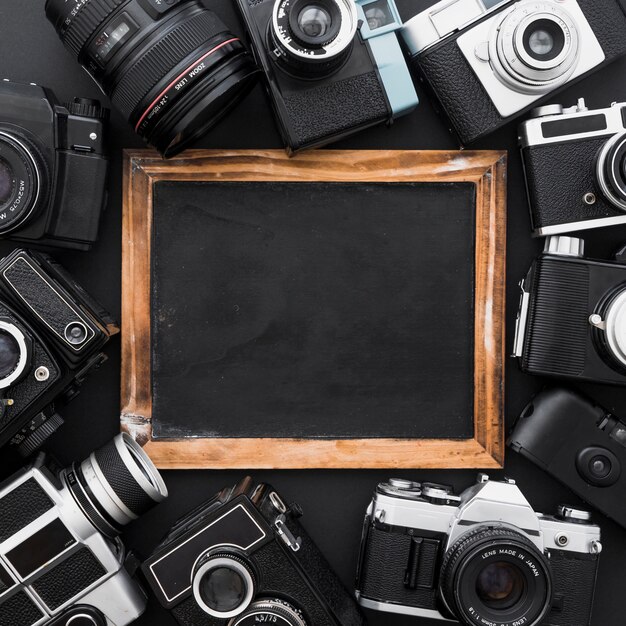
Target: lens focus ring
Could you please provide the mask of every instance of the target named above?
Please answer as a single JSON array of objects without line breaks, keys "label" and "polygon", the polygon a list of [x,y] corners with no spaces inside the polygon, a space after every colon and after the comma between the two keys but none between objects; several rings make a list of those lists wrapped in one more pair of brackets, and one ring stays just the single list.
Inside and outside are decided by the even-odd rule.
[{"label": "lens focus ring", "polygon": [[143,54],[112,91],[111,100],[123,115],[133,121],[131,116],[140,103],[154,86],[159,84],[162,79],[187,57],[196,51],[203,44],[222,32],[226,32],[227,28],[213,12],[203,11],[186,21],[182,22]]}]

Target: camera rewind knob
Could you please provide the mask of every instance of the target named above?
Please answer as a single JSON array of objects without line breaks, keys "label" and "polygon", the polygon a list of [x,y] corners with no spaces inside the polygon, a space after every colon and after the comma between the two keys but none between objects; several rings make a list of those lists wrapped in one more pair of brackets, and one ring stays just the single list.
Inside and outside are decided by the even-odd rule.
[{"label": "camera rewind knob", "polygon": [[82,117],[86,117],[95,119],[106,120],[109,118],[109,109],[102,107],[100,102],[98,100],[89,98],[80,98],[78,97],[73,99],[73,101],[65,104],[66,107],[70,114]]},{"label": "camera rewind knob", "polygon": [[562,115],[564,110],[562,105],[558,104],[550,104],[533,109],[530,114],[530,118],[538,118],[547,116],[558,115]]},{"label": "camera rewind knob", "polygon": [[579,238],[564,236],[552,236],[546,238],[544,253],[554,255],[581,258],[584,256],[584,240]]}]

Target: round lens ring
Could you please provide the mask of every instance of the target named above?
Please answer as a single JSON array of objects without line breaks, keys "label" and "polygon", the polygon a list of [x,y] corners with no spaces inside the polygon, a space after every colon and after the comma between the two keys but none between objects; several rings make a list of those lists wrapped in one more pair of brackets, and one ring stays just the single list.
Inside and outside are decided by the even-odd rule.
[{"label": "round lens ring", "polygon": [[599,151],[596,162],[596,180],[605,198],[614,206],[619,209],[626,211],[626,132],[612,137]]},{"label": "round lens ring", "polygon": [[566,37],[562,27],[556,21],[545,19],[540,19],[531,23],[526,29],[524,33],[523,40],[524,48],[528,55],[538,61],[545,62],[550,61],[556,58],[562,53],[565,46]]},{"label": "round lens ring", "polygon": [[21,355],[19,345],[15,337],[9,334],[4,331],[0,331],[0,379],[6,379],[17,367],[19,363]]},{"label": "round lens ring", "polygon": [[29,362],[29,350],[30,340],[13,324],[9,321],[0,320],[0,389],[5,389],[16,383],[24,373]]},{"label": "round lens ring", "polygon": [[302,613],[293,606],[281,600],[269,598],[254,602],[243,614],[229,622],[228,626],[256,626],[261,623],[266,624],[274,624],[277,626],[307,626]]},{"label": "round lens ring", "polygon": [[317,5],[310,5],[301,10],[298,19],[298,25],[302,32],[308,37],[312,39],[323,38],[329,32],[332,23],[330,14],[323,8]]},{"label": "round lens ring", "polygon": [[67,325],[64,332],[65,337],[68,342],[73,345],[76,346],[83,344],[86,340],[88,336],[88,331],[86,326],[82,322],[74,321]]}]

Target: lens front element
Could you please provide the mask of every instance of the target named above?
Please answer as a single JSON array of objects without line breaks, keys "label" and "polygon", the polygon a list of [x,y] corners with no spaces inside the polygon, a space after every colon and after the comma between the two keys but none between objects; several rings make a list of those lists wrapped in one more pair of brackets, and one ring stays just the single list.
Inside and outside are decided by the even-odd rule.
[{"label": "lens front element", "polygon": [[325,37],[329,31],[331,26],[331,17],[325,9],[316,5],[312,5],[304,8],[300,13],[298,19],[298,27],[306,36],[312,39],[316,39]]},{"label": "lens front element", "polygon": [[468,626],[479,624],[497,624],[501,626],[512,626],[520,624],[535,626],[540,625],[551,606],[552,594],[552,583],[547,560],[531,541],[522,534],[505,527],[480,525],[463,536],[447,551],[441,570],[441,594],[446,604],[460,622]]}]

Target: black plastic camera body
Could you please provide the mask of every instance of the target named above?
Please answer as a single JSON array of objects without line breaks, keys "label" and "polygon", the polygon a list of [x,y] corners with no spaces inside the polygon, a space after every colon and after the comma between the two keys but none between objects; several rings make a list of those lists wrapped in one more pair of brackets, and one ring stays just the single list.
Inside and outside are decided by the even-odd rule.
[{"label": "black plastic camera body", "polygon": [[105,130],[108,111],[95,100],[77,98],[65,105],[61,105],[50,91],[39,86],[14,83],[5,80],[0,83],[0,236],[23,242],[83,250],[89,250],[97,238],[99,225],[106,198],[108,159],[105,152]]},{"label": "black plastic camera body", "polygon": [[237,0],[259,66],[264,70],[267,87],[281,134],[289,154],[326,144],[373,125],[388,122],[413,110],[419,102],[396,33],[402,23],[392,0],[323,0],[317,3],[306,0]]},{"label": "black plastic camera body", "polygon": [[312,541],[297,521],[300,511],[296,504],[288,508],[279,495],[267,484],[254,485],[249,476],[232,488],[225,489],[177,522],[168,535],[142,567],[146,579],[160,602],[182,626],[249,626],[260,623],[278,623],[285,626],[363,626],[364,622],[354,598],[344,588]]},{"label": "black plastic camera body", "polygon": [[539,393],[524,410],[517,422],[508,442],[511,448],[520,453],[571,489],[584,500],[626,528],[626,502],[623,496],[626,479],[626,424],[607,410],[575,392],[565,389],[551,389]]},{"label": "black plastic camera body", "polygon": [[538,2],[523,0],[442,0],[405,23],[403,35],[414,71],[433,99],[434,104],[462,145],[467,145],[492,132],[538,105],[544,99],[626,53],[626,15],[619,0],[542,0]]},{"label": "black plastic camera body", "polygon": [[560,105],[550,105],[536,109],[532,118],[520,125],[519,138],[527,185],[532,227],[535,236],[544,236],[626,223],[626,103],[616,103],[604,109],[589,110],[581,97],[575,106],[564,108]]},{"label": "black plastic camera body", "polygon": [[522,290],[513,355],[519,358],[521,369],[531,374],[620,385],[626,385],[626,316],[626,261],[622,250],[612,262],[584,258],[584,243],[581,239],[563,236],[547,237],[544,253],[535,260],[521,286]]},{"label": "black plastic camera body", "polygon": [[18,249],[0,261],[0,446],[8,441],[18,445],[21,453],[28,454],[37,449],[64,421],[55,411],[55,404],[67,402],[79,392],[80,386],[90,371],[100,365],[106,358],[100,349],[118,329],[108,313],[85,292],[60,265],[49,256]]}]

